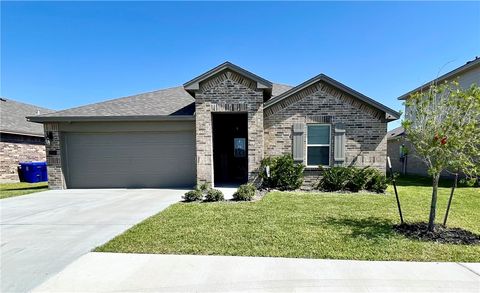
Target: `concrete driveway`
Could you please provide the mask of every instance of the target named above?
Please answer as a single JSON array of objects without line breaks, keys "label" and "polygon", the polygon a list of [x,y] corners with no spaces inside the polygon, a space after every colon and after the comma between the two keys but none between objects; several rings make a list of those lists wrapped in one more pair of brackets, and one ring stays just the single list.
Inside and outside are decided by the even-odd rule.
[{"label": "concrete driveway", "polygon": [[1,228],[1,263],[0,280],[2,292],[22,292],[30,290],[78,258],[144,219],[157,213],[175,202],[179,201],[186,190],[148,189],[123,189],[103,190],[67,190],[49,191],[0,200]]}]

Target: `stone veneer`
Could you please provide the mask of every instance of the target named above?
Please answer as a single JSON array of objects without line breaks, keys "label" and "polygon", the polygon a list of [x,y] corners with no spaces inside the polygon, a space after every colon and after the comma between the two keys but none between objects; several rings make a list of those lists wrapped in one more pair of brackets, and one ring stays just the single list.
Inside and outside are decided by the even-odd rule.
[{"label": "stone veneer", "polygon": [[62,163],[60,141],[61,140],[58,123],[45,123],[44,126],[45,136],[47,137],[51,134],[50,144],[46,143],[46,148],[49,183],[49,189],[65,189],[66,185],[62,169]]},{"label": "stone veneer", "polygon": [[243,112],[248,114],[248,177],[249,181],[256,181],[263,154],[263,91],[257,88],[257,83],[229,70],[226,70],[201,83],[199,89],[195,94],[196,118],[197,178],[197,183],[213,183],[213,157],[212,134],[212,113],[219,112]]},{"label": "stone veneer", "polygon": [[32,161],[45,161],[45,149],[43,137],[39,137],[2,133],[0,141],[0,180],[19,181],[17,169],[19,162]]},{"label": "stone veneer", "polygon": [[[345,151],[346,159],[343,165],[371,166],[385,173],[387,145],[386,140],[387,124],[384,113],[365,103],[323,82],[319,82],[266,109],[264,119],[265,143],[265,156],[271,156],[292,153],[292,126],[294,122],[309,123],[323,123],[330,124],[332,128],[331,143],[331,166],[333,166],[334,133],[334,123],[344,123],[346,131],[346,146]],[[311,186],[316,182],[321,174],[318,169],[306,169],[304,188]],[[304,151],[304,162],[306,165],[306,155]]]}]

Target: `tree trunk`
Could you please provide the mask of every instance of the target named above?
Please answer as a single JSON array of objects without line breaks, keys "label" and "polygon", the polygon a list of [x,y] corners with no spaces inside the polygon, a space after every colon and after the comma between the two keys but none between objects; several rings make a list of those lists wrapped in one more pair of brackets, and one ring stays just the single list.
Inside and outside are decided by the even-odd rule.
[{"label": "tree trunk", "polygon": [[432,193],[432,197],[430,213],[428,227],[428,231],[434,232],[434,223],[436,214],[437,198],[438,190],[438,186],[440,174],[439,173],[433,175],[433,182],[432,186],[433,188]]}]

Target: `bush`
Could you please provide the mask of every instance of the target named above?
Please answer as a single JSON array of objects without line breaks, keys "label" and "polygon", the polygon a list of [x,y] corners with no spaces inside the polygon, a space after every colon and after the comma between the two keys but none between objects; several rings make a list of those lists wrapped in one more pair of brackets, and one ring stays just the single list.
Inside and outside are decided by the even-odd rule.
[{"label": "bush", "polygon": [[352,177],[352,169],[347,167],[333,167],[331,168],[327,168],[323,169],[322,177],[319,183],[318,188],[324,191],[334,191],[345,190],[350,181]]},{"label": "bush", "polygon": [[345,187],[346,190],[353,192],[358,192],[363,189],[365,188],[366,182],[367,180],[364,175],[364,172],[362,172],[362,169],[352,169],[351,174],[350,172],[350,177]]},{"label": "bush", "polygon": [[384,193],[388,185],[388,181],[386,177],[378,171],[374,170],[375,171],[376,171],[372,178],[367,183],[365,188],[366,190],[378,193]]},{"label": "bush", "polygon": [[249,183],[248,183],[240,186],[237,191],[233,194],[233,199],[239,201],[248,201],[252,200],[255,195],[256,188],[253,184]]},{"label": "bush", "polygon": [[346,184],[346,189],[352,192],[358,192],[358,191],[366,189],[367,185],[378,172],[376,169],[373,169],[369,167],[361,168],[349,167],[351,171],[350,177],[350,181]]},{"label": "bush", "polygon": [[[281,190],[294,190],[300,188],[303,182],[303,177],[304,165],[302,164],[295,163],[291,155],[283,155],[278,157],[268,157],[262,160],[260,176],[263,180],[263,184],[267,187],[274,188]],[[269,166],[270,172],[270,177],[267,177],[265,166]]]},{"label": "bush", "polygon": [[210,202],[219,201],[223,201],[224,199],[224,197],[223,192],[217,189],[209,189],[206,194],[205,197],[205,201]]},{"label": "bush", "polygon": [[207,191],[211,189],[211,187],[209,183],[202,183],[202,184],[195,186],[195,190],[198,190],[203,193],[209,192]]},{"label": "bush", "polygon": [[189,191],[184,194],[183,198],[186,202],[190,202],[202,200],[203,196],[203,193],[198,189],[194,189],[196,190]]},{"label": "bush", "polygon": [[362,168],[358,168],[351,166],[348,167],[334,167],[327,169],[323,169],[323,173],[318,186],[319,189],[325,191],[335,191],[346,190],[356,192],[363,190],[374,191],[372,192],[382,193],[387,189],[387,178],[377,170],[369,167]]}]

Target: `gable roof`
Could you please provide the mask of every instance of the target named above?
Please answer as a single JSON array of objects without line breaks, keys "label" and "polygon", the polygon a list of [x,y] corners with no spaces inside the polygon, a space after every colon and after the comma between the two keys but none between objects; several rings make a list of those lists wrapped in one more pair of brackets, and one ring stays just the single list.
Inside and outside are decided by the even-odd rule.
[{"label": "gable roof", "polygon": [[426,88],[430,87],[433,83],[437,83],[442,82],[446,80],[452,79],[465,72],[480,65],[480,57],[475,57],[475,59],[467,62],[463,65],[429,82],[428,82],[417,88],[408,92],[397,98],[399,100],[404,100],[410,96],[410,95],[423,89]]},{"label": "gable roof", "polygon": [[187,82],[183,86],[187,91],[192,90],[199,90],[199,83],[211,77],[224,70],[229,69],[254,81],[257,82],[257,88],[262,89],[272,89],[272,84],[271,82],[252,73],[238,66],[227,61],[212,69]]},{"label": "gable roof", "polygon": [[272,98],[265,103],[265,109],[318,81],[324,81],[330,84],[386,113],[386,118],[392,120],[399,118],[399,113],[363,95],[323,74],[317,76],[295,87],[282,84],[274,84],[229,62],[226,62],[195,78],[181,86],[139,94],[68,109],[47,114],[33,116],[28,116],[29,121],[36,122],[85,121],[129,121],[184,120],[193,120],[195,112],[195,100],[190,93],[199,87],[199,83],[226,69],[233,71],[257,82],[257,87],[265,90]]},{"label": "gable roof", "polygon": [[386,113],[386,120],[394,120],[400,118],[400,113],[370,98],[331,78],[324,74],[320,74],[312,78],[297,86],[292,88],[276,97],[271,99],[264,104],[264,109],[266,109],[296,93],[301,91],[310,86],[318,82],[322,81],[327,83],[339,89],[364,102]]},{"label": "gable roof", "polygon": [[26,116],[34,115],[53,112],[53,110],[29,104],[23,103],[9,99],[4,98],[0,98],[0,132],[32,136],[44,136],[43,130],[43,126],[35,123],[27,122]]}]

